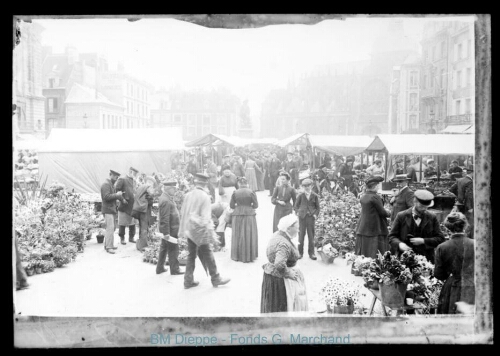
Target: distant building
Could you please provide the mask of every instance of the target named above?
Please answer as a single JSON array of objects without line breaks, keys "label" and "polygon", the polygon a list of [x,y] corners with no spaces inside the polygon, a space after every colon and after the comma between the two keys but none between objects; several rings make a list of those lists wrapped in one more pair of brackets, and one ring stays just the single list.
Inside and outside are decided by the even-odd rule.
[{"label": "distant building", "polygon": [[66,111],[66,128],[74,129],[89,128],[94,129],[125,128],[124,107],[111,101],[102,94],[91,88],[74,83],[69,92],[66,101],[64,102]]},{"label": "distant building", "polygon": [[238,135],[239,123],[238,117],[241,104],[239,99],[228,91],[223,89],[210,91],[186,91],[174,88],[169,90],[161,89],[155,92],[152,99],[151,122],[151,127],[182,127],[183,139],[187,141],[193,140],[209,133],[228,135]]},{"label": "distant building", "polygon": [[423,55],[421,77],[421,111],[423,120],[421,122],[421,132],[436,133],[451,125],[470,125],[474,123],[475,91],[474,78],[475,62],[473,41],[474,37],[474,22],[458,22],[432,21],[425,24],[422,45],[422,51]]},{"label": "distant building", "polygon": [[35,23],[27,23],[23,21],[17,21],[17,29],[20,33],[19,43],[15,47],[13,53],[13,98],[16,105],[16,112],[13,119],[13,123],[14,131],[23,134],[31,134],[44,137],[45,126],[44,99],[42,91],[42,58],[41,35],[43,27]]},{"label": "distant building", "polygon": [[151,104],[150,104],[154,88],[151,84],[136,78],[126,73],[121,65],[116,71],[101,71],[99,77],[99,88],[102,92],[107,97],[112,101],[117,104],[124,107],[124,128],[141,128],[150,127]]}]

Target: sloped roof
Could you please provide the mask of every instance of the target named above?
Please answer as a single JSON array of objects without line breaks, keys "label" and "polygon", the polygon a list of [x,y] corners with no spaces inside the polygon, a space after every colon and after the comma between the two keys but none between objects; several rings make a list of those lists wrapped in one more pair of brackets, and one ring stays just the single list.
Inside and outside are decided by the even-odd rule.
[{"label": "sloped roof", "polygon": [[299,133],[276,142],[274,144],[278,146],[283,147],[291,145],[304,145],[311,146],[311,142],[309,139],[309,134],[305,133]]},{"label": "sloped roof", "polygon": [[374,139],[369,136],[346,135],[342,136],[330,135],[309,135],[309,138],[313,147],[326,152],[345,156],[358,154],[364,151]]},{"label": "sloped roof", "polygon": [[123,108],[123,106],[115,103],[111,101],[105,96],[102,93],[98,92],[96,97],[95,93],[95,89],[90,88],[79,84],[78,83],[74,83],[71,89],[65,102],[67,104],[85,103],[89,103],[104,104],[111,105]]},{"label": "sloped roof", "polygon": [[366,149],[368,151],[386,151],[390,154],[407,155],[413,154],[420,155],[449,155],[453,154],[460,155],[473,155],[475,151],[474,146],[474,135],[460,134],[451,135],[445,134],[403,134],[401,135],[377,135]]},{"label": "sloped roof", "polygon": [[181,150],[185,148],[182,138],[182,128],[174,127],[169,128],[139,129],[66,129],[54,128],[46,141],[39,147],[38,152],[106,152],[145,152]]},{"label": "sloped roof", "polygon": [[459,134],[463,133],[464,134],[469,134],[473,132],[467,131],[471,126],[472,125],[449,125],[444,129],[440,131],[440,133],[447,134]]}]

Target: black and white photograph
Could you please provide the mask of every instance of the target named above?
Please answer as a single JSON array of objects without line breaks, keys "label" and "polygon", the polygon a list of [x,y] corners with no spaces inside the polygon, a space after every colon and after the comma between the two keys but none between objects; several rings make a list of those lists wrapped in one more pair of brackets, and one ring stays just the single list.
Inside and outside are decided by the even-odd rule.
[{"label": "black and white photograph", "polygon": [[492,143],[491,94],[491,15],[236,14],[132,15],[15,15],[12,20],[12,252],[14,348],[77,348],[246,346],[259,345],[478,344],[493,344],[493,267],[491,195]]}]

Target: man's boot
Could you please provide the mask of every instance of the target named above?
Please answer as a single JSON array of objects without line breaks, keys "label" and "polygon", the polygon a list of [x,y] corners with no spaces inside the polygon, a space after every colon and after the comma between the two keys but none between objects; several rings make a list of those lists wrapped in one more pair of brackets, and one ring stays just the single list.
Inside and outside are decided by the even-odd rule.
[{"label": "man's boot", "polygon": [[136,226],[134,225],[130,225],[129,228],[129,242],[133,243],[137,242],[134,239],[134,237],[136,233]]},{"label": "man's boot", "polygon": [[231,279],[229,278],[221,278],[220,275],[217,279],[212,281],[213,287],[217,288],[220,285],[224,285],[228,283]]},{"label": "man's boot", "polygon": [[219,235],[220,244],[220,248],[226,247],[225,246],[225,233],[223,232],[217,232],[218,237]]}]

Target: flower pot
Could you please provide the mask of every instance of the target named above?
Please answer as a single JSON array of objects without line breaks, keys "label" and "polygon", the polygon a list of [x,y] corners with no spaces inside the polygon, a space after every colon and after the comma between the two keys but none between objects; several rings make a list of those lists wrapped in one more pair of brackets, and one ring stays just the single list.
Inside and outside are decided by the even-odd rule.
[{"label": "flower pot", "polygon": [[41,274],[42,272],[42,268],[38,267],[36,269],[35,267],[36,274]]},{"label": "flower pot", "polygon": [[32,276],[35,272],[36,271],[32,268],[28,269],[26,269],[26,272],[28,276]]},{"label": "flower pot", "polygon": [[406,292],[407,284],[402,284],[394,283],[390,285],[385,284],[380,282],[379,286],[381,297],[382,304],[391,308],[391,309],[395,309],[400,308],[404,306],[404,300]]},{"label": "flower pot", "polygon": [[354,310],[354,305],[348,305],[346,306],[334,305],[333,311],[329,304],[327,304],[327,309],[329,313],[338,314],[353,314]]},{"label": "flower pot", "polygon": [[103,243],[104,241],[104,237],[105,237],[104,235],[100,235],[100,234],[96,236],[98,244],[99,243]]},{"label": "flower pot", "polygon": [[317,251],[320,256],[322,261],[326,264],[332,264],[334,261],[335,257],[328,256],[327,254],[322,251]]}]

